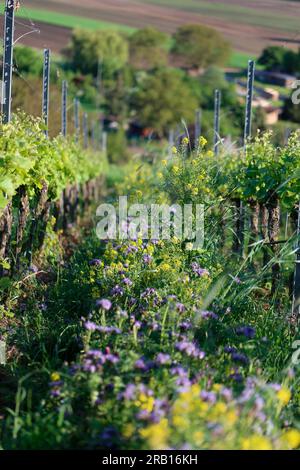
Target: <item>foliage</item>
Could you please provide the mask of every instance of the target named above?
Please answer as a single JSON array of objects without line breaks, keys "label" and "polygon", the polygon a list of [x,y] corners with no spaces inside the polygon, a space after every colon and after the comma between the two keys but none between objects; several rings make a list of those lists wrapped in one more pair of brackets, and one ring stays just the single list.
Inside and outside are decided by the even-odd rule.
[{"label": "foliage", "polygon": [[[284,351],[289,351],[292,338],[285,323],[268,307],[247,292],[247,272],[241,281],[232,281],[231,272],[218,250],[203,249],[192,252],[175,239],[170,242],[141,239],[103,243],[91,237],[69,263],[56,285],[45,293],[38,280],[32,282],[33,294],[28,297],[19,330],[11,329],[6,333],[8,343],[13,342],[23,353],[28,374],[18,384],[15,412],[6,413],[1,442],[4,449],[68,449],[72,448],[107,449],[181,449],[186,446],[192,449],[292,449],[300,446],[300,433],[292,409],[298,404],[296,370],[290,368],[282,377],[281,372],[290,362]],[[145,164],[138,168],[128,167],[127,192],[137,196],[143,186],[146,200],[155,201],[162,196],[160,182],[156,192],[153,191],[162,162],[156,166]],[[209,311],[202,307],[220,275],[224,279],[223,290],[214,296]],[[201,138],[201,161],[206,162],[205,140]]]},{"label": "foliage", "polygon": [[122,35],[112,30],[104,31],[91,32],[84,30],[77,29],[72,32],[71,42],[65,53],[73,70],[80,71],[85,74],[90,73],[96,77],[100,62],[101,64],[103,76],[110,77],[117,71],[121,69],[128,61],[128,44]]},{"label": "foliage", "polygon": [[26,75],[32,75],[37,76],[41,75],[42,71],[43,64],[42,59],[40,52],[28,47],[18,45],[14,50],[14,68],[17,73],[21,76]]},{"label": "foliage", "polygon": [[290,49],[288,49],[282,46],[271,46],[264,49],[258,61],[259,64],[265,66],[266,70],[272,71],[276,71],[289,74],[294,74],[298,75],[300,72],[300,49],[296,52]]},{"label": "foliage", "polygon": [[261,136],[259,134],[254,141],[247,146],[246,158],[244,174],[244,179],[241,180],[245,198],[247,199],[252,198],[264,202],[273,195],[276,194],[284,205],[291,209],[296,205],[299,200],[300,194],[299,178],[300,150],[299,137],[298,133],[294,133],[290,138],[286,147],[279,148],[274,146],[271,142],[271,134],[267,133]]},{"label": "foliage", "polygon": [[182,119],[188,122],[192,122],[194,118],[194,111],[197,107],[197,102],[193,94],[184,84],[182,74],[178,71],[170,69],[162,69],[152,72],[154,73],[140,78],[137,89],[133,92],[131,100],[132,105],[136,112],[136,116],[139,123],[143,126],[153,128],[158,135],[164,135]]},{"label": "foliage", "polygon": [[189,68],[205,68],[210,65],[215,64],[222,65],[227,61],[230,53],[230,44],[216,31],[209,27],[201,25],[183,25],[173,34],[174,43],[172,50],[173,54],[180,59],[185,66]]},{"label": "foliage", "polygon": [[103,168],[103,160],[102,155],[83,151],[73,140],[67,140],[59,136],[53,139],[49,139],[45,136],[44,127],[41,120],[21,114],[15,115],[12,123],[5,125],[1,124],[0,153],[0,209],[4,208],[20,186],[25,185],[28,189],[29,193],[42,188],[43,180],[48,185],[50,198],[54,200],[58,198],[63,189],[68,185],[76,182],[82,183],[99,174]]},{"label": "foliage", "polygon": [[147,70],[167,65],[168,56],[167,45],[167,36],[163,33],[152,27],[148,27],[143,29],[138,30],[129,37],[129,41],[130,61],[134,68],[139,69]]}]

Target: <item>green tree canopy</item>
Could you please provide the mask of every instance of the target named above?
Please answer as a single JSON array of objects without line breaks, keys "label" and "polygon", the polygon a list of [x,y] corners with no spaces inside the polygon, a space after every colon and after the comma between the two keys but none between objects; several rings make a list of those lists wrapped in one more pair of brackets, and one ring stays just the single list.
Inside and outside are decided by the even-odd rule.
[{"label": "green tree canopy", "polygon": [[225,63],[229,56],[231,47],[228,42],[215,30],[206,26],[194,24],[190,25],[185,25],[179,28],[173,35],[174,43],[172,48],[172,52],[182,63],[186,67],[195,69],[204,68],[213,64],[221,65]]},{"label": "green tree canopy", "polygon": [[280,46],[271,46],[264,49],[258,61],[259,64],[265,66],[266,70],[273,71],[281,71],[282,69],[283,62],[285,53],[285,48]]},{"label": "green tree canopy", "polygon": [[14,67],[16,71],[19,75],[32,75],[37,76],[41,74],[43,66],[43,59],[41,53],[31,48],[24,46],[17,46],[14,50]]},{"label": "green tree canopy", "polygon": [[65,52],[72,68],[86,74],[91,73],[96,77],[99,61],[101,61],[103,68],[103,74],[108,77],[123,67],[128,62],[128,42],[122,35],[112,30],[92,32],[78,29],[73,31],[71,42]]},{"label": "green tree canopy", "polygon": [[131,63],[135,68],[147,70],[166,65],[168,60],[167,43],[167,36],[163,33],[152,27],[148,27],[143,29],[138,30],[130,36],[129,40],[130,60]]},{"label": "green tree canopy", "polygon": [[264,49],[258,61],[259,64],[265,66],[265,69],[269,71],[278,71],[284,73],[300,75],[300,48],[297,52],[290,49],[280,46],[272,46]]},{"label": "green tree canopy", "polygon": [[138,120],[143,126],[152,128],[160,135],[165,134],[183,119],[188,122],[193,122],[195,110],[197,106],[197,101],[193,93],[183,80],[182,72],[171,69],[160,69],[151,74],[145,75],[140,81],[137,88],[132,95],[132,106],[135,110],[136,116]]}]

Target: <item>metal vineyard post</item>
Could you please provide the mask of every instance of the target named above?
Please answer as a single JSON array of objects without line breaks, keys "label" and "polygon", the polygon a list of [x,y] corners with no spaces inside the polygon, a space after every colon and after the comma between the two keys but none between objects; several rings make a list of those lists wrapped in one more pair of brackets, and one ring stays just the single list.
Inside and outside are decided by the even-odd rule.
[{"label": "metal vineyard post", "polygon": [[244,147],[246,146],[247,142],[247,141],[251,136],[252,114],[253,91],[255,72],[255,61],[249,59],[248,66],[247,88],[246,111],[245,119],[244,138]]},{"label": "metal vineyard post", "polygon": [[10,122],[11,118],[11,108],[12,86],[13,57],[14,29],[15,0],[6,0],[5,9],[4,32],[4,41],[3,64],[3,72],[2,97],[2,101],[3,123],[6,124]]},{"label": "metal vineyard post", "polygon": [[64,80],[62,83],[62,134],[65,138],[67,134],[67,100],[68,86],[67,81]]},{"label": "metal vineyard post", "polygon": [[296,265],[294,277],[293,294],[293,315],[295,318],[295,320],[298,320],[300,316],[300,203],[299,201],[298,212],[298,217],[297,230],[296,235],[297,233],[296,246]]},{"label": "metal vineyard post", "polygon": [[88,117],[87,113],[84,113],[83,118],[83,136],[84,148],[87,148],[88,146]]},{"label": "metal vineyard post", "polygon": [[74,101],[74,119],[75,135],[75,139],[77,143],[79,139],[80,128],[79,115],[79,102],[78,98],[75,98]]},{"label": "metal vineyard post", "polygon": [[199,109],[197,109],[195,113],[195,140],[194,145],[196,150],[197,149],[199,145],[199,139],[201,135],[201,110]]},{"label": "metal vineyard post", "polygon": [[172,149],[175,143],[175,136],[174,131],[172,128],[169,132],[168,147],[169,145],[169,157],[173,156],[172,155]]},{"label": "metal vineyard post", "polygon": [[44,56],[43,77],[43,92],[42,109],[42,113],[43,119],[45,123],[46,128],[45,131],[46,136],[48,136],[48,132],[49,110],[49,96],[50,74],[50,50],[45,48],[44,52]]},{"label": "metal vineyard post", "polygon": [[107,132],[103,132],[102,135],[102,150],[105,154],[107,151]]},{"label": "metal vineyard post", "polygon": [[214,149],[215,155],[218,155],[219,151],[220,137],[220,118],[221,98],[221,94],[220,90],[215,90],[214,111]]}]

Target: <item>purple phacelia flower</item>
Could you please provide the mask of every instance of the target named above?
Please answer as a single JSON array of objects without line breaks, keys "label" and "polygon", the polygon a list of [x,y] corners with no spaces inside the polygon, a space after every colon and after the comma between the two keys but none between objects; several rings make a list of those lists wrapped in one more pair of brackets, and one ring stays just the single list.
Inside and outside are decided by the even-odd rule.
[{"label": "purple phacelia flower", "polygon": [[128,278],[124,278],[122,281],[125,285],[130,286],[134,285],[133,284],[133,282]]},{"label": "purple phacelia flower", "polygon": [[104,310],[109,311],[111,309],[112,305],[111,301],[107,299],[100,299],[102,300],[97,300],[96,305],[98,307],[103,309]]},{"label": "purple phacelia flower", "polygon": [[191,268],[194,274],[198,276],[198,277],[209,276],[209,271],[206,269],[201,268],[198,264],[199,263],[194,262],[191,264]]},{"label": "purple phacelia flower", "polygon": [[94,259],[90,261],[89,260],[89,265],[92,266],[97,266],[101,265],[101,260],[99,259]]},{"label": "purple phacelia flower", "polygon": [[152,257],[150,255],[146,254],[144,254],[142,258],[143,262],[146,264],[150,264],[152,260]]},{"label": "purple phacelia flower", "polygon": [[184,304],[178,302],[177,304],[176,302],[176,308],[179,313],[184,313],[186,309],[184,305]]},{"label": "purple phacelia flower", "polygon": [[164,365],[169,363],[171,359],[171,358],[169,354],[159,353],[156,358],[156,363],[159,365]]},{"label": "purple phacelia flower", "polygon": [[231,357],[234,362],[238,362],[247,365],[249,361],[248,357],[244,354],[243,353],[233,352],[231,355]]},{"label": "purple phacelia flower", "polygon": [[111,291],[111,295],[114,296],[122,296],[124,293],[123,287],[122,289],[119,285],[117,285],[113,287]]},{"label": "purple phacelia flower", "polygon": [[94,322],[90,321],[86,321],[84,324],[85,329],[89,331],[93,331],[97,330],[98,327]]},{"label": "purple phacelia flower", "polygon": [[238,335],[243,335],[247,338],[252,339],[255,337],[256,331],[253,327],[248,326],[244,326],[236,329],[237,336]]},{"label": "purple phacelia flower", "polygon": [[218,315],[213,312],[209,311],[202,311],[201,313],[201,317],[204,319],[210,319],[217,320],[219,319]]}]

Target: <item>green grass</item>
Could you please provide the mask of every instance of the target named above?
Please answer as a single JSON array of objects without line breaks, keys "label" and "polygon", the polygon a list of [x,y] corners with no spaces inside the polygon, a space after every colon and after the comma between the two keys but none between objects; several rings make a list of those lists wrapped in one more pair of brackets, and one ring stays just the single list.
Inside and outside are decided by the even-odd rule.
[{"label": "green grass", "polygon": [[233,68],[241,69],[242,68],[246,68],[248,65],[248,60],[254,58],[249,55],[249,54],[237,51],[234,51],[231,55],[231,56],[227,65],[228,67]]},{"label": "green grass", "polygon": [[[115,23],[95,20],[87,18],[77,16],[58,13],[51,11],[42,10],[29,8],[24,9],[21,8],[17,14],[17,18],[23,18],[30,19],[34,21],[44,22],[53,25],[71,28],[82,28],[95,31],[96,30],[100,30],[113,29],[126,32],[131,32],[135,29],[125,25]],[[1,2],[1,9],[3,5],[3,2]]]}]

